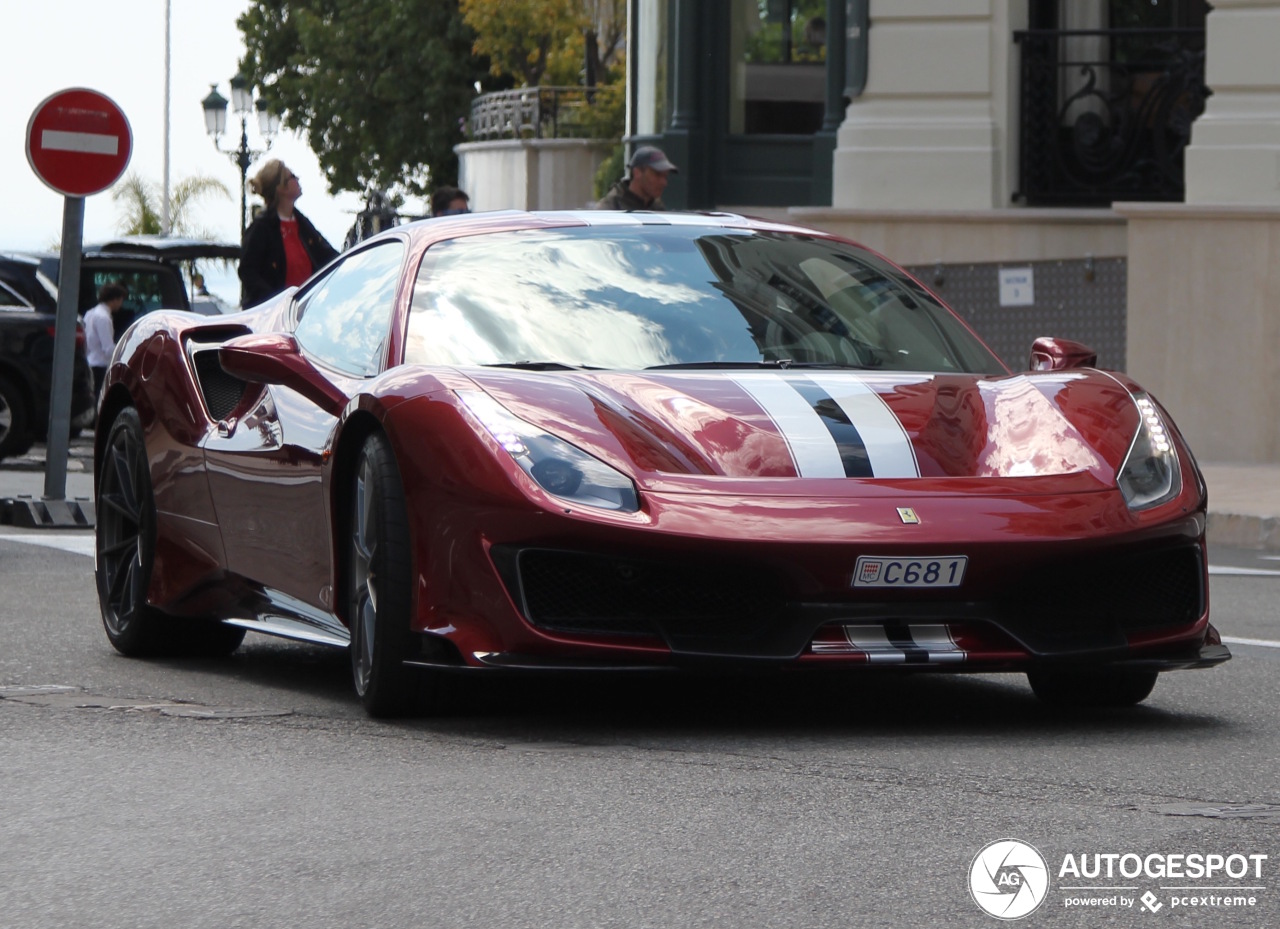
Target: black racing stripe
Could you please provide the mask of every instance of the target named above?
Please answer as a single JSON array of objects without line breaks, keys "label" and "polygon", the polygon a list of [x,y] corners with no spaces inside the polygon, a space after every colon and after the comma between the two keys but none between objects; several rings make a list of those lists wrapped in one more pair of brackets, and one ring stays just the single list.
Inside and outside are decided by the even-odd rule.
[{"label": "black racing stripe", "polygon": [[916,644],[910,633],[909,626],[905,624],[887,623],[885,627],[886,636],[891,644],[905,653],[905,663],[929,663],[929,652]]},{"label": "black racing stripe", "polygon": [[807,379],[799,378],[788,382],[811,406],[818,415],[835,442],[847,477],[874,477],[873,472],[865,444],[860,434],[838,403],[819,385]]}]

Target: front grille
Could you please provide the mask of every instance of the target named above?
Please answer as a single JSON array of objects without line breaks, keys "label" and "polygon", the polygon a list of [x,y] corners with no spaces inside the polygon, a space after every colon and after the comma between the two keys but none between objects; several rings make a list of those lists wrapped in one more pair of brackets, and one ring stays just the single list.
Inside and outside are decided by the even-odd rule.
[{"label": "front grille", "polygon": [[1203,614],[1206,603],[1200,548],[1193,545],[1134,555],[1097,555],[1084,558],[1063,558],[1025,574],[997,596],[991,618],[1032,650],[1046,654],[1064,654],[1104,648],[1124,649],[1129,632],[1191,625]]},{"label": "front grille", "polygon": [[730,637],[748,639],[760,632],[767,620],[782,608],[783,598],[766,573],[745,565],[722,565],[661,562],[547,550],[525,550],[518,557],[518,571],[527,617],[536,625],[549,629],[576,632],[662,635],[669,639]]},{"label": "front grille", "polygon": [[211,417],[215,421],[223,420],[233,411],[243,398],[247,386],[245,382],[225,372],[220,363],[216,349],[196,351],[193,356],[197,377],[205,403]]},{"label": "front grille", "polygon": [[1002,570],[1007,580],[986,590],[895,591],[896,597],[846,588],[803,597],[795,585],[805,586],[799,568],[795,584],[776,570],[760,565],[648,560],[555,550],[494,548],[495,562],[530,622],[543,629],[570,633],[656,636],[678,653],[790,658],[806,647],[822,623],[991,623],[1037,654],[1063,656],[1126,648],[1128,632],[1192,625],[1203,613],[1207,602],[1199,546],[1191,545],[1128,556],[1109,553],[1084,557],[1050,557],[1033,567],[1010,565]]},{"label": "front grille", "polygon": [[1197,620],[1204,610],[1205,598],[1199,547],[1190,546],[1130,556],[1105,555],[1081,559],[1065,559],[1025,576],[1001,605],[1008,611],[1034,615],[1045,624],[1097,622],[1127,631],[1189,624]]}]

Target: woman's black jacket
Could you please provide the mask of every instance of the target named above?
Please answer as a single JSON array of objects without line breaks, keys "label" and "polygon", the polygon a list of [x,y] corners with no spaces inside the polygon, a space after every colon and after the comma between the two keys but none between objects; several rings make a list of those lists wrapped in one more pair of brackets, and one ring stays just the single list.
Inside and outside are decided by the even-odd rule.
[{"label": "woman's black jacket", "polygon": [[[242,307],[248,308],[269,299],[285,289],[286,259],[279,217],[274,208],[263,210],[247,229],[244,236],[238,274],[242,282]],[[294,214],[303,246],[311,260],[314,273],[339,254],[303,214],[295,209]]]}]

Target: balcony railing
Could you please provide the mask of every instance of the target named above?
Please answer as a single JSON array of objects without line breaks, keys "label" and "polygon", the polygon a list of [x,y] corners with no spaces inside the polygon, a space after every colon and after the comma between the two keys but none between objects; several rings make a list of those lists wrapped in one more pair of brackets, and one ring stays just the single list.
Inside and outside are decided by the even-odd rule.
[{"label": "balcony railing", "polygon": [[1118,200],[1183,200],[1184,190],[1183,152],[1190,139],[1192,122],[1202,113],[1209,92],[1204,83],[1204,29],[1119,29],[1115,30],[1031,30],[1013,34],[1021,49],[1021,126],[1019,191],[1015,196],[1031,205],[1107,205]]},{"label": "balcony railing", "polygon": [[472,140],[532,138],[582,138],[591,134],[583,120],[594,90],[583,87],[538,86],[483,94],[472,100],[469,135]]}]

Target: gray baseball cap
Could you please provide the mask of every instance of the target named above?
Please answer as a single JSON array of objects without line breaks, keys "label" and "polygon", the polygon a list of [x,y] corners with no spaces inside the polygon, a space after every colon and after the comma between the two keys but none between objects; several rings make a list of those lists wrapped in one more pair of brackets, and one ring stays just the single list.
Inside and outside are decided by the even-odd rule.
[{"label": "gray baseball cap", "polygon": [[677,167],[668,160],[666,156],[660,149],[650,146],[641,146],[634,151],[629,164],[630,168],[642,167],[665,172],[679,173]]}]

